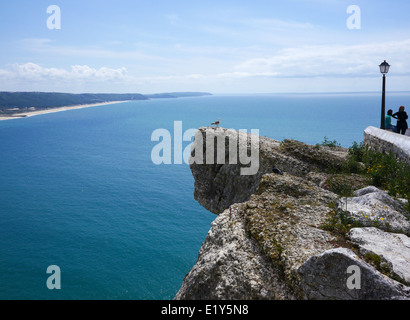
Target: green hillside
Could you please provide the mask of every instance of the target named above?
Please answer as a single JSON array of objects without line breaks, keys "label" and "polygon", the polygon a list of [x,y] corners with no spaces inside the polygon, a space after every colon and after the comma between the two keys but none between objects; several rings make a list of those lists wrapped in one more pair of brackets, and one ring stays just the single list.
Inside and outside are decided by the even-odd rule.
[{"label": "green hillside", "polygon": [[159,98],[168,98],[191,97],[207,95],[211,95],[209,93],[193,92],[186,92],[162,93],[145,95],[136,93],[131,94],[94,94],[90,93],[78,94],[65,93],[43,92],[0,92],[0,114],[6,115],[24,112],[34,108],[37,110],[54,108],[58,107],[100,103],[114,101],[145,100]]}]

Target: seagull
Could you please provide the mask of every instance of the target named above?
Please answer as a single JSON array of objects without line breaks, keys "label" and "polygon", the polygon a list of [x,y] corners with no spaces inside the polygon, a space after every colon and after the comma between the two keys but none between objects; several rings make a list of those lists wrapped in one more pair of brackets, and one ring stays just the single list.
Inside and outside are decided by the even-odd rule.
[{"label": "seagull", "polygon": [[219,120],[211,124],[212,125],[216,125],[218,127],[220,123],[220,119],[217,119]]}]

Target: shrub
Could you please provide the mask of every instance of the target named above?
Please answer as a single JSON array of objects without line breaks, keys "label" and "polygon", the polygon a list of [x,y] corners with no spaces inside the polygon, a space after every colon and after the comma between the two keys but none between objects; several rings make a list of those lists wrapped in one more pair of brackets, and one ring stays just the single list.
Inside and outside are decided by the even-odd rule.
[{"label": "shrub", "polygon": [[344,171],[352,173],[360,173],[366,175],[371,179],[371,183],[375,186],[388,191],[391,196],[404,198],[409,200],[408,207],[410,207],[410,166],[402,161],[397,160],[396,156],[392,153],[383,153],[377,152],[360,143],[354,142],[349,149],[349,155],[344,166]]},{"label": "shrub", "polygon": [[363,160],[363,156],[366,149],[366,147],[361,142],[360,144],[355,141],[354,141],[351,147],[349,147],[349,157],[358,162],[362,162]]},{"label": "shrub", "polygon": [[341,146],[336,140],[330,141],[332,140],[328,140],[328,139],[325,135],[324,140],[321,144],[319,144],[317,145],[331,147],[335,148],[336,147],[341,147]]}]

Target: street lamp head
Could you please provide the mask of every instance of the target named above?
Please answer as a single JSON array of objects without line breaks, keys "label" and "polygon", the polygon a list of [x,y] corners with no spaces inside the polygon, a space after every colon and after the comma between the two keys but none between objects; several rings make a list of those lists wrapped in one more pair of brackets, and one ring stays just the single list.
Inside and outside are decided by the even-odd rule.
[{"label": "street lamp head", "polygon": [[380,71],[383,74],[387,74],[389,70],[390,66],[386,61],[385,59],[384,62],[379,65]]}]

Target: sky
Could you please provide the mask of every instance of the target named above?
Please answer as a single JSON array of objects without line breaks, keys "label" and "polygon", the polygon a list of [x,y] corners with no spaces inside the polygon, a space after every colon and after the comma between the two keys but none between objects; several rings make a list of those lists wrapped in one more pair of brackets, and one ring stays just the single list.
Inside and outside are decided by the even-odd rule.
[{"label": "sky", "polygon": [[410,91],[410,1],[406,0],[156,0],[34,0],[14,0],[0,2],[0,91],[32,91],[90,93],[151,93],[185,91],[221,93],[342,92],[381,91],[382,77],[378,65],[385,60],[391,65],[387,78],[387,91]]}]

